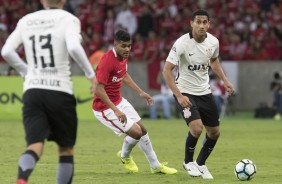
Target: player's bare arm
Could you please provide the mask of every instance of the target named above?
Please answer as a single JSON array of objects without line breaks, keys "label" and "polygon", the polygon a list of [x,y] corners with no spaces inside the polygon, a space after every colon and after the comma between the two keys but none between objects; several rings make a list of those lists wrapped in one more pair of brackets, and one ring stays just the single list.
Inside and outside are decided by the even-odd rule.
[{"label": "player's bare arm", "polygon": [[91,84],[90,91],[91,93],[95,93],[96,85],[97,85],[97,81],[96,77],[91,77],[93,78],[89,79]]},{"label": "player's bare arm", "polygon": [[212,58],[211,61],[211,67],[214,73],[222,80],[223,80],[224,84],[224,85],[226,89],[229,93],[231,95],[233,95],[235,92],[233,84],[228,80],[224,73],[220,64],[220,62],[218,58]]},{"label": "player's bare arm", "polygon": [[187,96],[182,95],[178,88],[177,87],[175,83],[175,80],[172,72],[175,67],[175,65],[170,62],[166,61],[163,70],[163,75],[166,81],[166,82],[172,91],[173,93],[176,97],[179,103],[183,108],[190,107],[192,104]]},{"label": "player's bare arm", "polygon": [[94,85],[95,93],[95,94],[99,96],[103,102],[107,104],[114,112],[117,117],[118,117],[119,121],[121,121],[123,123],[127,121],[126,115],[117,108],[112,102],[109,98],[105,90],[105,85],[101,83],[97,82],[95,82],[95,87]]},{"label": "player's bare arm", "polygon": [[128,73],[127,72],[123,79],[123,82],[139,94],[139,95],[147,100],[148,105],[150,105],[150,106],[154,104],[154,101],[152,97],[147,93],[142,90],[134,81]]}]

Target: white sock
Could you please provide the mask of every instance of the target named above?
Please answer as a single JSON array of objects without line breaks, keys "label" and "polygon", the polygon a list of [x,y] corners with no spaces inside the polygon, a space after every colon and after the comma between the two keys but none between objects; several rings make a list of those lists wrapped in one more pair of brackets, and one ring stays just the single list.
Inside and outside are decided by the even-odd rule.
[{"label": "white sock", "polygon": [[129,157],[131,152],[134,147],[139,141],[139,140],[134,139],[131,137],[127,135],[128,136],[125,136],[122,147],[121,153],[121,157],[123,158],[127,158]]},{"label": "white sock", "polygon": [[148,132],[146,135],[142,136],[139,142],[139,147],[144,153],[146,157],[149,162],[151,168],[156,169],[160,166],[160,164],[157,158],[155,151],[153,149],[150,139],[148,135]]}]

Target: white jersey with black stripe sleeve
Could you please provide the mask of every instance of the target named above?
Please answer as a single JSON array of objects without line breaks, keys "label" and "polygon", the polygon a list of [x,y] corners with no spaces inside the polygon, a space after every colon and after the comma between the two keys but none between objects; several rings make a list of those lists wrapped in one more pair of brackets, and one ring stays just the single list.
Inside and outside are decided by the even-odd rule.
[{"label": "white jersey with black stripe sleeve", "polygon": [[208,71],[210,67],[210,58],[217,58],[219,54],[219,43],[218,39],[209,33],[206,34],[206,38],[203,42],[199,43],[195,41],[191,33],[188,33],[177,39],[169,53],[168,57],[167,57],[166,61],[178,66],[178,72],[175,79],[176,84],[181,93],[186,93],[199,96],[199,95],[203,95],[211,93],[209,82],[209,78]]},{"label": "white jersey with black stripe sleeve", "polygon": [[[73,84],[71,79],[70,60],[70,56],[77,62],[84,72],[87,78],[92,78],[95,74],[81,45],[80,22],[78,18],[64,10],[58,9],[45,9],[32,13],[28,14],[19,20],[16,28],[8,38],[3,48],[2,54],[5,59],[21,73],[25,78],[24,87],[24,91],[34,88],[60,91],[73,94]],[[21,44],[23,44],[27,63],[27,69],[21,64],[22,60],[13,53]]]}]

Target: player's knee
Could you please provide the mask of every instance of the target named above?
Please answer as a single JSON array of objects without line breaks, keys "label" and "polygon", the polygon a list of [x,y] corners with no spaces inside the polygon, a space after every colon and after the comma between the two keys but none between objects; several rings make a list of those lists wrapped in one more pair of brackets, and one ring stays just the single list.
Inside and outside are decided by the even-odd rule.
[{"label": "player's knee", "polygon": [[138,124],[134,124],[127,133],[129,136],[137,140],[138,140],[142,137],[143,133],[142,134],[142,129]]},{"label": "player's knee", "polygon": [[142,136],[147,134],[147,130],[146,129],[141,122],[136,123],[138,124],[141,129],[142,133]]},{"label": "player's knee", "polygon": [[197,128],[193,129],[193,133],[192,134],[193,136],[198,138],[198,136],[199,138],[202,132],[203,128],[204,127],[195,127]]},{"label": "player's knee", "polygon": [[58,149],[59,155],[65,155],[65,156],[69,155],[73,155],[73,147],[60,147],[60,145]]},{"label": "player's knee", "polygon": [[220,130],[218,129],[215,130],[207,132],[208,137],[209,137],[214,140],[217,140],[219,138],[220,134]]},{"label": "player's knee", "polygon": [[193,122],[195,123],[190,123],[189,125],[190,131],[193,136],[197,138],[200,137],[201,134],[203,130],[203,125],[199,123]]},{"label": "player's knee", "polygon": [[36,153],[39,158],[42,156],[43,152],[43,146],[44,146],[43,142],[38,142],[36,143],[35,143],[28,145],[27,149],[30,150],[31,150]]}]

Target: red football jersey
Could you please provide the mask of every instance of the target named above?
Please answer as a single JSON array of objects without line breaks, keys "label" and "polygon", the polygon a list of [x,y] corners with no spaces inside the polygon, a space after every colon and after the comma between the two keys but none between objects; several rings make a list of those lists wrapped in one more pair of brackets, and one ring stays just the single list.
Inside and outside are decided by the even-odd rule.
[{"label": "red football jersey", "polygon": [[[116,105],[120,103],[122,99],[121,93],[120,92],[122,85],[122,80],[126,73],[128,59],[126,58],[122,60],[118,58],[114,49],[112,49],[103,55],[96,69],[96,75],[97,81],[105,85],[105,90],[111,101]],[[93,102],[92,107],[95,111],[101,111],[105,110],[109,108],[108,105],[103,102],[100,98],[100,97],[95,94]]]}]

